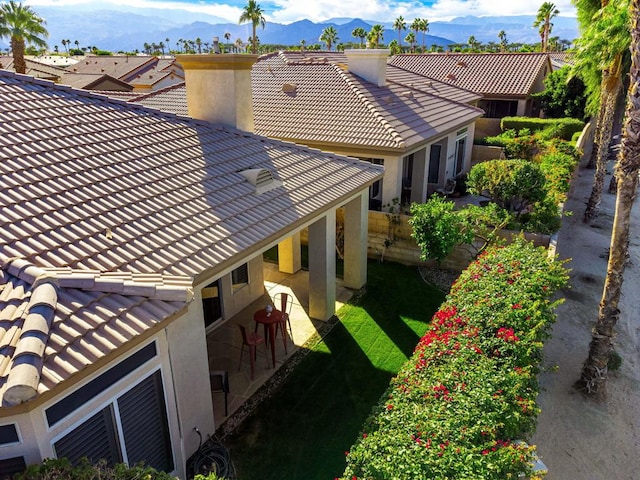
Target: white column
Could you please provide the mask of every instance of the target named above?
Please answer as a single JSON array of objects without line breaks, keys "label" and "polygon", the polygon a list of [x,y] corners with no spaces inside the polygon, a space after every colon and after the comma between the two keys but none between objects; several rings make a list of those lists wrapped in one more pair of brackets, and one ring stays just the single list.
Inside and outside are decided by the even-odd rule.
[{"label": "white column", "polygon": [[335,312],[336,288],[335,245],[335,229],[336,215],[334,209],[320,219],[309,226],[309,317],[324,321],[328,320]]},{"label": "white column", "polygon": [[358,289],[365,285],[367,278],[367,245],[368,223],[368,191],[365,190],[356,198],[345,205],[344,226],[344,285],[349,288]]},{"label": "white column", "polygon": [[278,244],[278,264],[280,272],[292,274],[300,270],[302,265],[301,260],[301,246],[300,233],[297,232]]}]

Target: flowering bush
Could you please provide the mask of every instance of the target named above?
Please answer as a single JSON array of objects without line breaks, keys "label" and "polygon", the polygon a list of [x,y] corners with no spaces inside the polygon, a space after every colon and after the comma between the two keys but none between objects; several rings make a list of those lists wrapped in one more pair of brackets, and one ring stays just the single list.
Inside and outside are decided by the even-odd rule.
[{"label": "flowering bush", "polygon": [[520,473],[530,474],[533,448],[515,439],[525,439],[534,429],[539,410],[535,402],[538,391],[536,375],[543,342],[554,319],[553,309],[558,304],[549,297],[568,280],[562,263],[549,259],[545,250],[519,239],[509,246],[489,248],[462,273],[439,310],[433,317],[431,327],[417,345],[412,356],[398,373],[364,425],[362,434],[347,454],[347,465],[343,479],[496,479],[517,478]]}]

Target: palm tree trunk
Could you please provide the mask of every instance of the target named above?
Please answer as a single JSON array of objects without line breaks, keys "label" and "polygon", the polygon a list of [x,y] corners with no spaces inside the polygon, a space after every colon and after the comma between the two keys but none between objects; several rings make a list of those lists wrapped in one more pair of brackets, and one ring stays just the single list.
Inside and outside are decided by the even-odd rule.
[{"label": "palm tree trunk", "polygon": [[622,287],[626,256],[628,248],[631,213],[638,186],[638,175],[640,168],[640,0],[632,0],[631,4],[632,40],[631,45],[632,61],[626,111],[620,155],[616,167],[616,176],[618,180],[618,189],[607,273],[597,321],[592,334],[588,357],[583,366],[581,378],[577,383],[578,387],[591,395],[602,395],[605,391],[608,362],[611,354],[614,329],[620,314],[618,307]]},{"label": "palm tree trunk", "polygon": [[14,68],[17,73],[26,74],[26,63],[24,58],[25,46],[24,40],[16,37],[12,36],[10,42],[13,56]]},{"label": "palm tree trunk", "polygon": [[616,99],[621,87],[621,83],[618,65],[610,72],[603,72],[603,84],[606,80],[606,92],[603,96],[603,101],[605,104],[605,111],[602,121],[598,146],[596,169],[592,191],[584,215],[585,222],[597,217],[601,200],[606,172],[608,152],[612,136],[612,130],[616,106]]},{"label": "palm tree trunk", "polygon": [[[596,120],[595,132],[594,137],[594,142],[589,161],[586,167],[590,169],[595,168],[597,162],[598,154],[598,147],[601,143],[601,132],[603,124],[603,119],[605,114],[606,108],[606,99],[603,97],[600,100],[600,104],[598,112],[598,116]],[[600,93],[605,96],[606,90],[606,80],[603,78],[601,82]]]}]

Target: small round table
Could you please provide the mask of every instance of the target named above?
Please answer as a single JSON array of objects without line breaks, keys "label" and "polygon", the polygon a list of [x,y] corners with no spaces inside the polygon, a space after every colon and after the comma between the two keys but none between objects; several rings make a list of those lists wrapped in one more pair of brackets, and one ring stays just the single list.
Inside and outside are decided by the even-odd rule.
[{"label": "small round table", "polygon": [[[268,340],[270,344],[273,365],[275,369],[276,362],[275,355],[275,336],[277,324],[278,322],[282,321],[283,312],[273,309],[269,315],[264,307],[263,309],[259,310],[254,313],[254,321],[258,324],[263,324],[265,339],[267,336],[267,329],[268,331]],[[286,340],[283,333],[283,343],[286,349]]]}]

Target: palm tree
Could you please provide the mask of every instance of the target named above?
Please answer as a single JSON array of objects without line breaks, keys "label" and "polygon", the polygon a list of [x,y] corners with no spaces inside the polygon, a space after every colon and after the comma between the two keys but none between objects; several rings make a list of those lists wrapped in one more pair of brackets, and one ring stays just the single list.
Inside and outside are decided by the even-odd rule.
[{"label": "palm tree", "polygon": [[384,28],[381,24],[376,24],[372,26],[371,30],[368,35],[368,40],[377,48],[379,47],[379,43],[383,38]]},{"label": "palm tree", "polygon": [[333,44],[335,44],[339,38],[337,32],[333,26],[329,26],[324,29],[319,37],[319,41],[324,42],[326,45],[328,50],[330,51]]},{"label": "palm tree", "polygon": [[395,19],[395,21],[393,25],[394,29],[398,31],[398,43],[401,49],[402,46],[401,33],[401,32],[406,30],[406,23],[403,17],[404,16],[399,16],[399,17]]},{"label": "palm tree", "polygon": [[473,35],[469,37],[468,42],[467,42],[469,46],[471,51],[475,51],[476,47],[478,43],[474,36]]},{"label": "palm tree", "polygon": [[590,161],[596,168],[592,190],[584,215],[584,220],[588,221],[596,217],[598,213],[605,179],[608,150],[612,135],[612,127],[618,97],[622,88],[623,59],[628,53],[630,38],[628,28],[628,2],[624,0],[614,2],[602,1],[601,8],[597,8],[594,0],[580,0],[575,3],[578,8],[581,31],[574,69],[580,73],[589,93],[588,105],[590,109],[595,110],[594,106],[597,102],[592,96],[599,96],[599,104],[594,145],[595,154]]},{"label": "palm tree", "polygon": [[45,27],[46,22],[33,11],[30,6],[25,6],[21,3],[17,3],[13,0],[0,5],[0,38],[6,38],[10,39],[11,50],[13,55],[15,72],[24,74],[26,71],[26,64],[24,59],[25,49],[25,43],[30,44],[40,48],[46,48],[46,41],[41,37],[47,37],[48,33]]},{"label": "palm tree", "polygon": [[225,39],[225,50],[228,50],[228,47],[229,41],[231,37],[231,33],[229,32],[225,32],[223,36]]},{"label": "palm tree", "polygon": [[405,36],[405,41],[410,44],[411,53],[415,53],[415,51],[416,37],[414,32],[410,32]]},{"label": "palm tree", "polygon": [[160,49],[163,56],[165,55],[165,45],[163,41],[159,42],[158,47]]},{"label": "palm tree", "polygon": [[195,40],[195,45],[197,46],[198,52],[200,55],[202,52],[202,41],[198,36]]},{"label": "palm tree", "polygon": [[79,49],[79,44],[81,43],[77,40],[75,40],[74,43],[76,46],[76,50]]},{"label": "palm tree", "polygon": [[421,27],[422,21],[420,18],[415,18],[412,22],[409,27],[414,33],[417,39],[418,32],[421,31]]},{"label": "palm tree", "polygon": [[360,48],[364,48],[364,41],[367,36],[367,33],[364,28],[360,27],[356,27],[351,33],[352,37],[361,39],[360,40]]},{"label": "palm tree", "polygon": [[640,16],[640,0],[631,0],[630,16],[633,20],[631,24],[631,52],[630,85],[628,91],[625,120],[622,133],[621,148],[616,167],[616,175],[618,182],[615,213],[606,278],[598,316],[589,347],[589,354],[583,366],[581,377],[577,384],[583,391],[593,395],[602,395],[605,389],[609,359],[612,352],[612,340],[619,315],[618,304],[620,297],[629,241],[630,217],[637,191],[640,168],[640,97],[638,93],[640,89],[640,25],[637,20]]},{"label": "palm tree", "polygon": [[498,33],[498,37],[500,41],[500,50],[501,52],[505,52],[507,50],[507,46],[508,44],[506,32],[502,30]]},{"label": "palm tree", "polygon": [[239,19],[239,23],[251,22],[252,26],[252,53],[257,54],[257,40],[256,29],[258,25],[261,25],[264,30],[266,22],[261,8],[255,0],[249,0],[243,11]]},{"label": "palm tree", "polygon": [[552,26],[551,19],[560,13],[554,4],[550,2],[544,2],[539,9],[533,27],[540,27],[541,43],[541,52],[547,52],[547,46]]},{"label": "palm tree", "polygon": [[422,53],[426,52],[425,51],[425,48],[426,34],[429,30],[429,21],[426,19],[419,19],[419,31],[422,32]]},{"label": "palm tree", "polygon": [[300,49],[303,53],[306,45],[306,42],[303,38],[300,42]]}]

